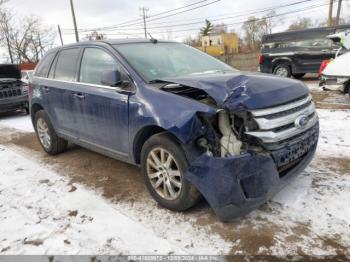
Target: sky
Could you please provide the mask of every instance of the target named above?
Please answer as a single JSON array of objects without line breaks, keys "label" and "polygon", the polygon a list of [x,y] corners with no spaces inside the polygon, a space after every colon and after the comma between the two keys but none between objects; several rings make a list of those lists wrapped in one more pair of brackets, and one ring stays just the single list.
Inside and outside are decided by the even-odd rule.
[{"label": "sky", "polygon": [[[261,9],[273,9],[279,16],[275,18],[276,25],[273,32],[284,31],[290,22],[299,17],[308,17],[319,20],[326,19],[328,12],[327,0],[312,0],[308,1],[296,0],[212,0],[207,0],[195,5],[186,8],[193,8],[200,5],[209,5],[190,11],[160,19],[160,17],[169,15],[186,9],[182,9],[156,16],[158,13],[192,4],[201,0],[81,0],[74,0],[78,29],[91,29],[119,25],[117,29],[100,31],[110,38],[144,37],[140,12],[142,6],[148,9],[146,22],[149,28],[148,32],[154,37],[178,41],[182,41],[190,35],[195,36],[203,25],[206,18],[210,19],[216,23],[229,23],[229,30],[233,30],[241,35],[241,29],[242,22],[253,13],[257,18],[267,14]],[[62,28],[64,44],[76,41],[72,30],[73,26],[69,0],[9,0],[6,6],[14,11],[18,20],[23,17],[34,15],[42,18],[44,23],[56,30],[58,23]],[[350,18],[350,1],[344,0],[342,13],[343,17]],[[302,12],[286,13],[306,8],[311,6],[315,7]],[[280,7],[294,2],[304,2],[292,6]],[[79,31],[80,38],[84,38],[88,32]],[[54,45],[60,45],[58,33]]]}]

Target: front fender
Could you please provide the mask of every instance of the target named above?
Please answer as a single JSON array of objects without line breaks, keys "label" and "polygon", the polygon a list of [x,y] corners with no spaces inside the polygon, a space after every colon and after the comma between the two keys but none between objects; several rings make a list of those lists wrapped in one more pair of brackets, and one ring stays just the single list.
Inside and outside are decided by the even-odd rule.
[{"label": "front fender", "polygon": [[141,130],[148,126],[156,126],[169,132],[177,138],[182,144],[188,144],[205,132],[206,128],[199,118],[199,114],[203,114],[211,116],[216,114],[216,110],[209,106],[193,100],[170,93],[168,93],[153,87],[147,87],[140,89],[137,94],[130,97],[129,104],[129,117],[130,121],[129,126],[130,150],[133,150],[134,141],[140,131]]}]

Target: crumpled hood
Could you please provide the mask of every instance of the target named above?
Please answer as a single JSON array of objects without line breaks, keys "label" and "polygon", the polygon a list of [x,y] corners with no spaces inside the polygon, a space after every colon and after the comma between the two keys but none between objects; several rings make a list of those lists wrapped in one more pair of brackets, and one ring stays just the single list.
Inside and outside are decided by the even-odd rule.
[{"label": "crumpled hood", "polygon": [[246,73],[239,72],[235,73],[199,75],[194,75],[182,77],[167,78],[162,80],[169,82],[200,89],[204,91],[215,100],[218,106],[222,108],[227,108],[231,110],[249,110],[258,109],[280,105],[307,95],[309,92],[307,87],[302,82],[295,80],[258,73]]}]

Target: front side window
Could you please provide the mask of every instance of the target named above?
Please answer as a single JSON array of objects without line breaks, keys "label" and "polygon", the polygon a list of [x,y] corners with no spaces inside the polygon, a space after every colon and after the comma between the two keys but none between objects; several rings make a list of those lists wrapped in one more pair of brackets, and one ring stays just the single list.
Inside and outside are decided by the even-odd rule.
[{"label": "front side window", "polygon": [[54,79],[62,80],[67,81],[74,81],[76,80],[77,68],[79,58],[80,50],[79,48],[72,48],[70,49],[66,49],[61,51],[59,54],[56,65],[54,75]]},{"label": "front side window", "polygon": [[84,52],[81,64],[80,75],[79,81],[83,83],[102,85],[101,80],[102,73],[106,71],[120,71],[120,67],[118,63],[111,55],[104,51],[100,49],[96,48],[86,48]]},{"label": "front side window", "polygon": [[135,43],[114,45],[115,47],[134,69],[147,81],[157,80],[163,78],[181,76],[195,74],[224,72],[229,71],[234,71],[233,68],[214,58],[194,48],[178,43]]}]

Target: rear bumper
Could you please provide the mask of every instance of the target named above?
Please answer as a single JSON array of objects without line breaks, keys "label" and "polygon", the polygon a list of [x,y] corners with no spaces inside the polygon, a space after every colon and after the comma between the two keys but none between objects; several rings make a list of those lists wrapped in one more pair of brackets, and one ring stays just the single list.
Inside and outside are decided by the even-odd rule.
[{"label": "rear bumper", "polygon": [[222,158],[220,157],[214,157],[204,154],[193,162],[188,171],[186,178],[201,192],[220,219],[227,221],[247,214],[260,206],[270,199],[303,170],[311,162],[317,146],[317,138],[308,151],[299,162],[286,171],[280,173],[277,168],[276,163],[270,155],[266,155],[252,154],[248,153],[243,155]]},{"label": "rear bumper", "polygon": [[28,108],[28,95],[21,95],[23,96],[19,96],[5,99],[0,99],[0,112],[5,112],[14,110],[19,109]]},{"label": "rear bumper", "polygon": [[322,75],[320,79],[319,85],[323,90],[327,90],[338,91],[344,92],[345,87],[345,83],[347,83],[350,79],[350,77],[346,77],[326,76]]}]

